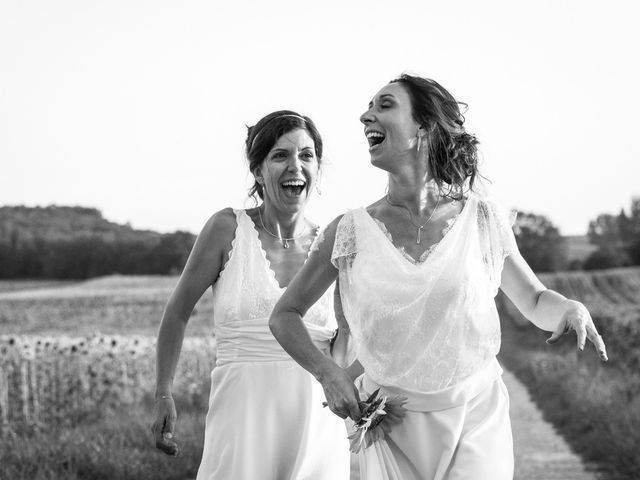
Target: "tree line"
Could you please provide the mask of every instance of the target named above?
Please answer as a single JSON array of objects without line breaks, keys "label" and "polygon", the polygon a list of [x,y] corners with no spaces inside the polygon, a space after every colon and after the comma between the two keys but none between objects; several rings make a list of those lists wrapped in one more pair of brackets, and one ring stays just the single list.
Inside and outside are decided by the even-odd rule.
[{"label": "tree line", "polygon": [[568,247],[566,237],[562,237],[557,227],[545,216],[519,211],[514,227],[514,231],[520,252],[535,272],[549,272],[567,270],[592,270],[640,265],[640,198],[632,198],[628,214],[623,208],[618,215],[600,214],[590,222],[587,235],[589,243],[595,248],[585,259],[568,260]]},{"label": "tree line", "polygon": [[37,278],[82,279],[113,274],[175,274],[182,270],[196,237],[189,232],[179,231],[166,234],[134,229],[128,226],[106,221],[98,210],[84,207],[33,207],[15,206],[11,207],[0,207],[0,278]]},{"label": "tree line", "polygon": [[[99,210],[82,207],[18,207],[0,207],[0,279],[37,278],[82,279],[113,274],[178,274],[183,268],[196,238],[192,233],[181,231],[165,234],[139,230],[105,220]],[[519,212],[513,228],[520,251],[535,272],[547,272],[571,269],[598,269],[640,265],[640,198],[633,198],[628,213],[623,210],[617,215],[602,214],[589,223],[588,238],[596,250],[583,259],[569,261],[567,240],[560,233],[557,227],[545,216],[527,212]]]},{"label": "tree line", "polygon": [[123,243],[106,241],[101,236],[82,237],[74,239],[56,240],[38,239],[25,245],[19,243],[13,244],[0,244],[0,278],[35,278],[82,279],[113,274],[175,274],[180,272],[185,264],[195,238],[191,233],[178,231],[173,233],[162,235],[158,242],[150,243],[143,241],[128,241]]}]

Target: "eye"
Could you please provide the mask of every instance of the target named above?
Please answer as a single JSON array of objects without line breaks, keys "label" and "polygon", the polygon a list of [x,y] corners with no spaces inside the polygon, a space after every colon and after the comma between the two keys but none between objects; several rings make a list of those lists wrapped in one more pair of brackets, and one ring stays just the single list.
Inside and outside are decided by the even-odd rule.
[{"label": "eye", "polygon": [[313,159],[315,157],[314,153],[310,151],[305,151],[307,152],[303,152],[302,155],[305,159]]},{"label": "eye", "polygon": [[277,158],[280,159],[285,158],[287,157],[287,153],[283,151],[279,151],[274,153],[273,158]]}]

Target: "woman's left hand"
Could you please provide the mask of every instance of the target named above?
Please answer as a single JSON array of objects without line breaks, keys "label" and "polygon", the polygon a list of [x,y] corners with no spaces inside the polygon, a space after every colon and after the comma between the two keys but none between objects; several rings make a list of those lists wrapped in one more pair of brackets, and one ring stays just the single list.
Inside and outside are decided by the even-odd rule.
[{"label": "woman's left hand", "polygon": [[174,437],[174,432],[177,415],[175,404],[172,396],[166,396],[156,401],[155,410],[155,420],[151,427],[154,438],[156,448],[171,456],[179,456],[179,447]]},{"label": "woman's left hand", "polygon": [[608,359],[604,342],[602,338],[597,331],[591,316],[586,308],[582,303],[572,300],[566,300],[566,308],[558,325],[552,335],[546,342],[552,344],[557,342],[563,334],[567,333],[571,330],[575,330],[577,337],[577,346],[581,351],[584,349],[587,338],[594,345],[602,361],[607,361]]}]

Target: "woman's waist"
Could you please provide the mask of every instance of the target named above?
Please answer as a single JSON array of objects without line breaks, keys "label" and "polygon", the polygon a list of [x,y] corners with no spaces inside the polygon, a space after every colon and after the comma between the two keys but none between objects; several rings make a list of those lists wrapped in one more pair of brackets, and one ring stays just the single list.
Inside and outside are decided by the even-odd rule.
[{"label": "woman's waist", "polygon": [[356,380],[356,385],[363,394],[370,394],[380,387],[381,393],[393,396],[399,396],[407,398],[406,409],[413,411],[438,411],[462,405],[476,396],[501,376],[502,370],[496,358],[492,357],[472,373],[463,379],[453,384],[440,389],[425,391],[409,388],[403,385],[387,382],[368,373],[365,366],[365,373]]},{"label": "woman's waist", "polygon": [[[291,358],[273,336],[266,324],[262,327],[237,324],[232,326],[216,326],[215,333],[217,346],[216,365],[221,365],[232,362],[262,362],[290,360]],[[330,343],[333,333],[331,329],[307,325],[307,330],[313,342],[319,350],[329,352]]]}]

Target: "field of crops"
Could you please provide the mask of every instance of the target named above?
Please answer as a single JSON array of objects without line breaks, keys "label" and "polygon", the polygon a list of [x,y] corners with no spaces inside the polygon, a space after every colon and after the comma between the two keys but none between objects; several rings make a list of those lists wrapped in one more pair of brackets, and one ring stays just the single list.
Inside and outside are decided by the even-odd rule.
[{"label": "field of crops", "polygon": [[[7,430],[26,426],[43,427],[49,425],[74,425],[91,418],[127,405],[138,404],[154,391],[155,375],[155,340],[150,337],[132,337],[96,335],[85,338],[74,338],[65,336],[43,337],[5,335],[0,337],[0,430]],[[215,342],[212,336],[201,338],[187,338],[184,345],[174,387],[177,391],[194,394],[202,391],[215,362]]]},{"label": "field of crops", "polygon": [[215,362],[215,340],[212,334],[212,311],[210,293],[206,294],[196,307],[188,325],[174,386],[180,417],[177,433],[185,450],[183,458],[172,461],[152,448],[148,427],[152,419],[155,378],[155,339],[165,303],[178,277],[131,277],[113,276],[83,282],[21,281],[0,283],[0,479],[109,478],[161,479],[181,478],[197,465],[201,454],[202,432],[209,388],[209,374]]},{"label": "field of crops", "polygon": [[603,479],[636,480],[640,477],[640,372],[640,268],[628,268],[588,272],[568,272],[539,275],[545,285],[585,304],[593,316],[595,323],[607,346],[609,359],[607,363],[600,362],[592,346],[588,344],[583,352],[577,352],[574,335],[568,336],[559,344],[550,346],[545,343],[550,334],[541,331],[527,322],[504,297],[499,297],[503,335],[500,360],[523,381],[547,418],[564,434],[575,450],[588,460],[600,466]]},{"label": "field of crops", "polygon": [[[178,278],[171,276],[111,276],[81,282],[54,284],[45,280],[40,287],[37,282],[17,282],[12,286],[10,282],[0,282],[0,334],[66,335],[88,337],[99,333],[113,335],[134,335],[155,336],[165,304]],[[212,328],[212,310],[211,295],[209,291],[196,306],[189,323],[187,335],[196,336],[210,335]]]},{"label": "field of crops", "polygon": [[[25,290],[10,289],[0,294],[0,316],[3,334],[0,339],[0,429],[19,424],[77,423],[81,419],[106,409],[139,402],[153,391],[155,379],[155,337],[164,305],[175,282],[175,277],[110,277],[80,283],[49,286],[27,283]],[[215,341],[211,332],[203,332],[210,323],[211,307],[204,298],[188,328],[188,334],[196,330],[199,335],[186,337],[176,378],[176,389],[186,391],[198,389],[207,379],[215,360]]]}]

